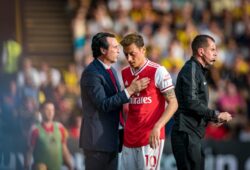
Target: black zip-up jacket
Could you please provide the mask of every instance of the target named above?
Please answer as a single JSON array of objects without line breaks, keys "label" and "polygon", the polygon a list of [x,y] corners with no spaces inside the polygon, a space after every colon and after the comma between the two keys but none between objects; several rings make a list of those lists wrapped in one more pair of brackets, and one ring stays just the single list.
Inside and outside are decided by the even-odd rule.
[{"label": "black zip-up jacket", "polygon": [[184,131],[191,135],[195,134],[202,138],[204,135],[206,126],[208,121],[215,120],[216,111],[208,108],[208,101],[209,97],[208,92],[208,85],[206,79],[206,69],[193,57],[186,62],[184,66],[179,73],[175,90],[178,102],[178,110],[174,116],[175,122],[172,130]]}]

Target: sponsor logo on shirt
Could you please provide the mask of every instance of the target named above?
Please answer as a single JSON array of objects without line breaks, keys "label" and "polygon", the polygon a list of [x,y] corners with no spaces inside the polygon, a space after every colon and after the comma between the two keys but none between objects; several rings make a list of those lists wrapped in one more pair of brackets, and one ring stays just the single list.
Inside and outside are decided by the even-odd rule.
[{"label": "sponsor logo on shirt", "polygon": [[130,97],[130,102],[128,103],[133,104],[148,104],[152,103],[152,98],[150,97],[132,97],[131,99]]}]

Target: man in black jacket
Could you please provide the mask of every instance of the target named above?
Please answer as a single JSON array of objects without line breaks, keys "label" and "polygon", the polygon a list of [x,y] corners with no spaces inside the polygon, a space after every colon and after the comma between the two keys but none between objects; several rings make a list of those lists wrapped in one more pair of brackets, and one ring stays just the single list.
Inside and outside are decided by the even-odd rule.
[{"label": "man in black jacket", "polygon": [[213,65],[216,60],[217,54],[215,40],[211,37],[207,35],[199,35],[195,37],[192,43],[192,47],[193,55],[190,60],[186,62],[186,63],[179,73],[177,80],[176,88],[175,89],[179,107],[174,117],[175,122],[173,128],[171,136],[171,140],[173,152],[175,158],[177,163],[178,170],[200,170],[204,169],[204,160],[202,152],[201,144],[201,140],[204,136],[205,130],[206,125],[208,121],[213,121],[219,123],[229,122],[232,118],[228,112],[221,112],[214,110],[208,108],[208,86],[206,78],[206,72],[209,67]]}]

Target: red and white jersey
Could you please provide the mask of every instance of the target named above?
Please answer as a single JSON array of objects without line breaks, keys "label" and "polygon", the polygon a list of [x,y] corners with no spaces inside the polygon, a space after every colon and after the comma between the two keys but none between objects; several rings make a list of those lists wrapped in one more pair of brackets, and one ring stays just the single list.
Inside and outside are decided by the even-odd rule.
[{"label": "red and white jersey", "polygon": [[[162,66],[149,60],[138,70],[134,71],[130,66],[125,67],[122,71],[122,76],[125,87],[128,87],[131,83],[133,79],[139,75],[139,79],[146,77],[150,78],[150,83],[148,87],[144,90],[139,93],[132,95],[130,99],[129,105],[129,109],[127,118],[124,130],[124,145],[127,147],[139,147],[147,145],[149,142],[149,135],[155,124],[159,119],[162,115],[166,107],[165,99],[161,93],[162,93],[170,89],[174,88],[171,77],[167,70]],[[164,126],[161,130],[160,138],[165,140],[165,129]]]}]

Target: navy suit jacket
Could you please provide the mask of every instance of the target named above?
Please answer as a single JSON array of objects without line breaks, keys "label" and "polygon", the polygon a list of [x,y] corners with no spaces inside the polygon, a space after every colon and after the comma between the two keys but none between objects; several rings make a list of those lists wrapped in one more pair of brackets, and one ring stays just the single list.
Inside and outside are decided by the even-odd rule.
[{"label": "navy suit jacket", "polygon": [[81,81],[81,95],[83,110],[83,115],[80,136],[80,141],[79,143],[81,148],[93,151],[100,151],[111,152],[118,151],[119,141],[118,133],[119,121],[119,114],[122,109],[122,105],[128,102],[129,100],[126,95],[125,91],[121,91],[121,87],[118,81],[117,75],[115,70],[111,68],[115,76],[118,90],[118,93],[108,73],[105,69],[103,65],[96,59],[89,64],[82,74]]}]

